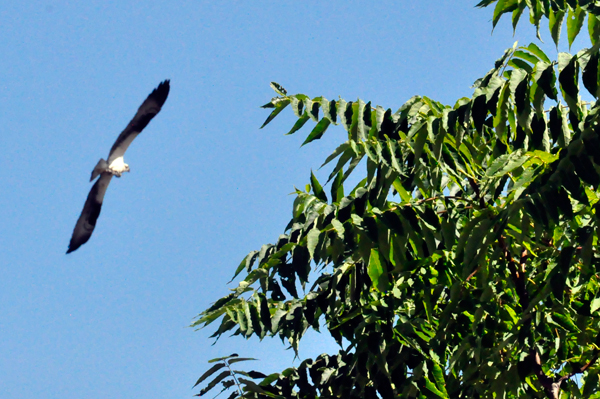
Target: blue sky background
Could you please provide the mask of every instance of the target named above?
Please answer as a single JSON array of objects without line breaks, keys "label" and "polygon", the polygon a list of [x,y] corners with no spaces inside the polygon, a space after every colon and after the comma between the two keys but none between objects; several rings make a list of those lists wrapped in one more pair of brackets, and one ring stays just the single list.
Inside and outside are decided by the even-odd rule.
[{"label": "blue sky background", "polygon": [[[86,1],[3,1],[0,5],[0,283],[0,398],[188,398],[199,391],[190,389],[212,358],[236,352],[261,359],[253,368],[271,373],[299,363],[278,339],[246,340],[239,337],[224,338],[212,347],[211,328],[197,332],[187,327],[198,313],[229,291],[226,283],[242,258],[250,251],[276,239],[290,219],[293,186],[304,187],[310,174],[345,137],[342,127],[331,128],[321,141],[299,148],[309,129],[284,137],[294,120],[289,109],[263,130],[258,130],[269,111],[258,108],[276,94],[269,87],[270,80],[282,84],[289,92],[353,100],[358,97],[395,110],[416,93],[450,104],[472,93],[470,87],[516,39],[525,45],[536,39],[525,17],[514,38],[508,17],[491,33],[491,9],[474,9],[475,1],[307,1],[303,2],[229,1]],[[64,255],[73,229],[91,185],[88,177],[99,158],[106,157],[113,142],[151,90],[165,78],[171,79],[171,93],[163,109],[131,146],[125,157],[133,172],[111,182],[93,238],[76,252]],[[310,334],[299,348],[303,358],[337,350],[326,335]],[[545,27],[543,48],[554,59],[557,52]],[[580,39],[573,46],[575,51],[588,44]]]}]

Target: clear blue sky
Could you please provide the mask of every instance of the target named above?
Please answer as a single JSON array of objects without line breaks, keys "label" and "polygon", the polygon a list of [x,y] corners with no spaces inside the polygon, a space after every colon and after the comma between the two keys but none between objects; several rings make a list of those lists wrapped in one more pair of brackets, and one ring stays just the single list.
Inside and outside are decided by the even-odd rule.
[{"label": "clear blue sky", "polygon": [[[491,36],[491,9],[474,9],[475,1],[307,1],[301,2],[183,1],[143,2],[121,1],[53,2],[4,0],[0,6],[0,287],[0,398],[189,398],[198,391],[190,388],[207,366],[206,360],[234,352],[262,359],[254,368],[272,373],[292,364],[293,356],[278,339],[252,340],[225,338],[212,347],[211,330],[196,331],[187,327],[195,315],[228,291],[227,282],[241,259],[250,251],[276,239],[290,219],[293,185],[304,187],[310,174],[345,136],[341,127],[330,129],[322,141],[300,148],[308,130],[284,137],[293,120],[290,110],[263,130],[258,129],[269,112],[258,107],[274,96],[268,82],[277,81],[291,92],[351,100],[358,97],[395,110],[416,93],[447,103],[472,94],[470,87],[516,39],[523,44],[536,40],[526,21],[513,38],[509,20],[502,20]],[[171,93],[162,111],[132,145],[124,158],[133,171],[111,182],[94,235],[89,242],[70,255],[65,255],[70,236],[91,185],[88,177],[99,158],[106,157],[113,142],[151,90],[163,79],[171,78]],[[337,349],[324,336],[311,335],[300,349],[301,358]],[[545,48],[553,59],[556,52],[544,27]]]}]

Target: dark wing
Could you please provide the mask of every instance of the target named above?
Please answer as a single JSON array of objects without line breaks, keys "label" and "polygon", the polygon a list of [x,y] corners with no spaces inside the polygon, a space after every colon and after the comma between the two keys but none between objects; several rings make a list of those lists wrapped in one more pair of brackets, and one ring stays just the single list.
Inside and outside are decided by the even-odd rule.
[{"label": "dark wing", "polygon": [[134,117],[119,136],[111,149],[108,159],[109,166],[116,158],[122,157],[133,140],[148,124],[152,118],[158,114],[166,100],[169,93],[170,87],[169,80],[166,80],[161,83],[152,92],[142,104]]},{"label": "dark wing", "polygon": [[113,175],[108,172],[104,172],[93,186],[89,193],[81,214],[75,226],[70,242],[67,254],[74,251],[87,242],[91,236],[96,224],[97,219],[99,216],[106,191]]}]

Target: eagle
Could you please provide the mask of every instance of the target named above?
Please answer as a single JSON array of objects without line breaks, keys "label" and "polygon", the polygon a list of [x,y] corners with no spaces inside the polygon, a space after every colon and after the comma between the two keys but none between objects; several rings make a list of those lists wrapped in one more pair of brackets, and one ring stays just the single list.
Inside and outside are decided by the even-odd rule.
[{"label": "eagle", "polygon": [[120,177],[125,172],[131,172],[128,164],[124,163],[123,156],[131,143],[160,111],[168,96],[170,88],[170,80],[165,80],[154,89],[142,104],[133,118],[118,137],[111,149],[107,160],[100,159],[91,174],[90,182],[99,177],[91,189],[89,193],[80,216],[76,224],[68,247],[67,254],[76,250],[90,239],[99,216],[106,191],[113,176]]}]

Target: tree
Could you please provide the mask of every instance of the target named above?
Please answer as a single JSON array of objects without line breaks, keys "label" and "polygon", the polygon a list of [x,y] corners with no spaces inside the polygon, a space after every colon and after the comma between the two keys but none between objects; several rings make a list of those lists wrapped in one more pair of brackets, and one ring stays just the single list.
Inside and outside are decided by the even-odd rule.
[{"label": "tree", "polygon": [[[514,28],[526,9],[539,31],[540,21],[547,17],[552,37],[557,45],[565,15],[569,45],[579,33],[586,18],[593,47],[573,54],[560,53],[554,62],[535,44],[508,49],[485,76],[475,82],[472,98],[461,98],[451,107],[425,97],[413,97],[395,112],[362,100],[351,102],[289,94],[279,84],[271,84],[278,96],[263,107],[273,109],[264,126],[290,105],[297,119],[289,133],[295,133],[311,120],[315,123],[304,144],[320,138],[332,124],[341,124],[349,136],[324,162],[336,161],[329,176],[329,193],[312,173],[306,191],[297,190],[292,219],[275,244],[266,244],[243,259],[234,275],[245,274],[238,287],[200,314],[193,326],[205,326],[220,320],[214,338],[230,331],[243,336],[278,336],[287,340],[295,350],[307,329],[325,327],[340,346],[338,353],[305,360],[297,367],[264,377],[257,384],[245,378],[230,382],[236,373],[224,370],[201,394],[221,381],[244,388],[229,397],[292,398],[413,398],[520,398],[599,397],[600,356],[600,254],[597,250],[600,230],[600,105],[596,101],[600,92],[600,5],[590,0],[481,0],[479,7],[495,4],[493,24],[510,11]],[[348,192],[344,184],[349,176],[364,169],[363,179]],[[203,381],[236,357],[223,358],[198,381]],[[594,99],[591,103],[581,101],[580,92],[584,87]]]}]

